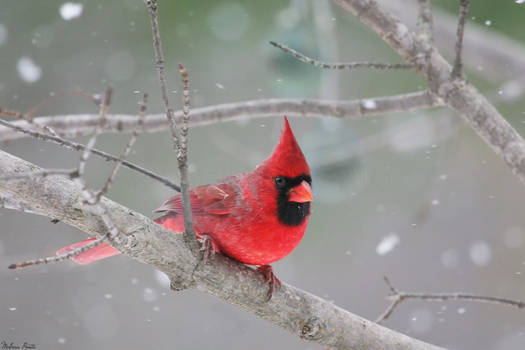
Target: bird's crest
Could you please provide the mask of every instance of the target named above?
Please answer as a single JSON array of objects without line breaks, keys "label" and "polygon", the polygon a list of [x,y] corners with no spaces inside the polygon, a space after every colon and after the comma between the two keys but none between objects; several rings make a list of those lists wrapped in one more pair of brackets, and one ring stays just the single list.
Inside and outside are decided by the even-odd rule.
[{"label": "bird's crest", "polygon": [[263,164],[261,164],[261,168],[271,169],[272,172],[281,176],[295,177],[302,174],[310,175],[310,170],[299,145],[293,133],[287,118],[285,115],[283,129],[280,139],[271,156],[265,160]]}]

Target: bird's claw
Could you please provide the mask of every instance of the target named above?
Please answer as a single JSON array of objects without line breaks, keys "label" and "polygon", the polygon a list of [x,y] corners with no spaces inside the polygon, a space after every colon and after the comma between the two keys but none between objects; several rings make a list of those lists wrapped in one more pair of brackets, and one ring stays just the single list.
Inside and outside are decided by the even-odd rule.
[{"label": "bird's claw", "polygon": [[265,283],[269,283],[269,289],[266,301],[270,301],[273,295],[275,288],[276,284],[279,289],[283,286],[282,285],[281,281],[276,277],[273,271],[273,268],[269,265],[258,266],[257,271],[258,271],[262,273],[265,279]]}]

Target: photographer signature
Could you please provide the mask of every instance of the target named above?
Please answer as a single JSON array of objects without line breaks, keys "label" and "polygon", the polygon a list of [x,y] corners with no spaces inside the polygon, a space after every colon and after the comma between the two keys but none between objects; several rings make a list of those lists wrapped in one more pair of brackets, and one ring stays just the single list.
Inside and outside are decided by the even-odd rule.
[{"label": "photographer signature", "polygon": [[0,342],[0,349],[12,350],[17,349],[15,350],[26,349],[36,349],[36,345],[28,342],[24,342],[24,343],[20,345],[13,342],[8,342],[4,340]]}]

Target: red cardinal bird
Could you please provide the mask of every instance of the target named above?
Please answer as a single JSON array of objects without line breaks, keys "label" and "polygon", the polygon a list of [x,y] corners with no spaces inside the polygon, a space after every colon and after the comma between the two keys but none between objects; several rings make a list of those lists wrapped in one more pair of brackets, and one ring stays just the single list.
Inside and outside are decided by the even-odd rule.
[{"label": "red cardinal bird", "polygon": [[[311,179],[309,167],[295,138],[286,117],[284,117],[284,128],[279,142],[272,155],[252,172],[227,177],[215,184],[196,187],[190,190],[194,228],[198,238],[210,238],[213,251],[220,252],[246,264],[259,266],[258,270],[262,272],[270,286],[269,295],[270,299],[276,282],[280,287],[280,282],[274,275],[270,264],[285,257],[298,245],[304,234],[310,214],[310,203],[313,199],[311,188]],[[177,194],[166,201],[157,211],[165,214],[154,222],[180,234],[184,231],[181,195]],[[102,244],[73,258],[78,264],[87,264],[120,253],[108,244]],[[56,254],[61,254],[96,239],[92,238],[61,249]]]}]

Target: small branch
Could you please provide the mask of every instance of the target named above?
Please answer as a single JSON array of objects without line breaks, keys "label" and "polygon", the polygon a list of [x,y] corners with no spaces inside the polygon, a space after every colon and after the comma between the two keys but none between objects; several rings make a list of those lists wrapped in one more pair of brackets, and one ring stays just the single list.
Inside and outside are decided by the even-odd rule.
[{"label": "small branch", "polygon": [[[99,214],[98,215],[102,221],[105,227],[105,232],[99,239],[102,241],[107,240],[114,247],[122,246],[127,244],[129,240],[121,231],[117,226],[111,216],[106,206],[100,202],[96,202],[96,198],[92,191],[88,190],[84,190],[82,193],[85,198],[85,202],[86,202],[91,206],[98,210]],[[81,253],[80,251],[72,256],[75,256]],[[80,249],[82,247],[74,249]]]},{"label": "small branch", "polygon": [[451,75],[452,78],[461,78],[463,74],[463,68],[462,53],[464,34],[464,29],[469,8],[470,0],[459,0],[460,5],[459,10],[459,18],[458,22],[456,35],[455,54],[455,59],[453,69]]},{"label": "small branch", "polygon": [[[25,134],[37,139],[54,143],[63,147],[77,151],[83,151],[87,149],[92,153],[103,158],[108,161],[119,161],[119,158],[107,153],[94,148],[90,148],[82,144],[67,140],[57,136],[53,136],[30,130],[27,129],[18,125],[13,124],[0,119],[0,124],[15,131]],[[122,164],[127,167],[142,174],[154,179],[168,187],[172,188],[176,191],[180,191],[180,187],[167,179],[148,170],[128,161],[123,160]]]},{"label": "small branch", "polygon": [[[253,100],[215,105],[193,109],[189,123],[191,127],[208,125],[220,122],[234,121],[244,118],[265,118],[280,115],[286,115],[290,117],[323,117],[352,118],[410,111],[443,106],[443,102],[426,91],[419,91],[410,93],[388,96],[380,96],[368,98],[343,101],[306,99],[267,99]],[[76,136],[83,136],[91,134],[97,122],[97,115],[91,114],[83,114],[81,115],[73,115],[41,117],[34,119],[41,124],[53,126],[61,135]],[[134,129],[137,123],[137,116],[127,115],[108,115],[108,122],[103,132],[112,133],[129,133]],[[144,124],[142,132],[155,132],[164,131],[170,127],[165,115],[155,114],[157,115],[149,115]],[[15,140],[29,135],[20,131],[14,133],[11,129],[18,127],[31,130],[31,125],[19,120],[6,128],[0,127],[0,142]],[[178,110],[175,114],[178,123],[182,120],[183,112]],[[366,106],[374,106],[370,101],[375,103],[375,108],[366,108]]]},{"label": "small branch", "polygon": [[431,4],[431,0],[418,0],[418,14],[417,31],[422,39],[428,43],[428,49],[433,45],[433,18]]},{"label": "small branch", "polygon": [[187,148],[188,137],[188,128],[190,107],[189,86],[189,79],[187,69],[181,64],[179,64],[179,70],[183,83],[183,115],[181,129],[181,137],[179,147],[179,151],[177,154],[177,159],[180,172],[182,201],[183,207],[184,229],[183,237],[186,243],[193,253],[198,253],[200,246],[197,240],[192,221],[192,212],[189,180],[188,173]]},{"label": "small branch", "polygon": [[395,309],[401,302],[402,300],[399,298],[394,297],[390,297],[392,300],[391,304],[387,307],[387,309],[374,321],[379,324],[380,324],[387,319],[388,319]]},{"label": "small branch", "polygon": [[329,69],[348,69],[361,68],[388,69],[411,69],[417,66],[413,63],[394,63],[394,64],[375,62],[362,61],[343,63],[328,63],[313,59],[302,54],[288,47],[273,41],[270,41],[270,44],[280,49],[285,52],[290,54],[299,60],[303,62],[308,63],[314,66]]},{"label": "small branch", "polygon": [[143,95],[142,102],[140,102],[139,115],[140,117],[135,128],[133,129],[132,134],[123,152],[119,158],[115,163],[110,176],[107,179],[100,191],[96,192],[95,199],[98,203],[103,195],[104,196],[109,190],[123,162],[129,154],[133,146],[137,139],[139,131],[142,129],[146,115],[147,106],[148,94],[144,93]]},{"label": "small branch", "polygon": [[173,110],[170,106],[167,93],[167,85],[164,67],[164,61],[158,21],[158,9],[156,0],[145,0],[145,3],[148,8],[150,13],[153,39],[153,44],[155,53],[156,65],[162,97],[173,140],[173,147],[176,152],[181,181],[181,190],[183,207],[184,227],[185,230],[183,236],[188,247],[193,254],[197,255],[200,249],[193,227],[188,173],[187,156],[187,140],[189,116],[189,83],[187,70],[179,63],[179,70],[183,80],[183,101],[184,105],[181,131],[183,135],[179,135],[179,131],[173,114]]},{"label": "small branch", "polygon": [[[106,115],[111,102],[112,92],[112,88],[107,88],[100,102],[99,123],[93,134],[88,141],[88,145],[82,153],[76,171],[72,172],[73,178],[81,187],[81,192],[84,199],[83,203],[96,208],[100,213],[99,215],[105,227],[105,232],[101,237],[90,243],[73,249],[63,254],[56,256],[36,259],[9,265],[9,269],[16,269],[25,267],[59,262],[79,255],[84,252],[101,244],[106,240],[115,245],[127,241],[127,238],[121,237],[121,233],[114,223],[106,207],[100,203],[101,197],[94,195],[92,191],[88,189],[84,178],[83,178],[86,165],[91,154],[91,150],[95,145],[101,129],[104,125],[106,120]],[[32,173],[37,173],[46,174],[42,171]]]},{"label": "small branch", "polygon": [[8,266],[9,269],[18,269],[30,266],[35,266],[45,264],[55,263],[63,261],[69,259],[78,255],[103,243],[105,238],[107,238],[108,234],[107,232],[103,236],[89,243],[76,248],[69,251],[63,254],[58,255],[44,258],[39,258],[18,263],[14,263]]},{"label": "small branch", "polygon": [[181,180],[181,189],[183,209],[184,225],[185,230],[183,236],[188,247],[194,255],[198,254],[200,247],[193,228],[190,194],[190,188],[188,175],[187,152],[187,141],[190,103],[189,96],[189,83],[187,70],[179,63],[179,71],[183,80],[183,104],[184,102],[181,132],[180,136],[175,119],[173,110],[170,106],[167,93],[167,85],[164,68],[164,61],[158,21],[158,8],[156,0],[145,0],[145,3],[148,8],[150,13],[154,48],[159,82],[167,118],[169,122],[171,134],[172,134],[174,150],[176,151]]},{"label": "small branch", "polygon": [[409,299],[414,299],[430,301],[466,300],[467,301],[490,303],[514,307],[521,309],[525,309],[525,302],[503,298],[488,296],[483,296],[465,293],[409,293],[401,291],[394,287],[390,280],[385,275],[384,279],[391,292],[388,298],[392,300],[391,304],[388,307],[377,319],[375,323],[380,323],[386,320],[393,312],[400,303]]},{"label": "small branch", "polygon": [[33,119],[30,115],[26,113],[22,113],[15,111],[10,110],[0,109],[0,115],[3,115],[26,121],[31,125],[45,133],[48,133],[55,136],[58,136],[56,132],[50,127],[46,125],[41,125],[37,123],[35,123]]},{"label": "small branch", "polygon": [[[84,172],[87,161],[90,156],[92,152],[92,148],[95,146],[97,138],[100,134],[100,130],[104,127],[106,119],[106,114],[108,110],[109,106],[111,102],[112,93],[112,89],[108,87],[100,103],[99,119],[98,124],[93,134],[90,138],[88,142],[81,155],[78,167],[78,174],[77,179],[82,179],[84,175]],[[82,185],[85,190],[84,182]]]},{"label": "small branch", "polygon": [[164,61],[158,21],[158,9],[156,0],[144,0],[145,3],[150,13],[154,49],[155,53],[156,65],[160,87],[166,115],[170,125],[170,130],[175,144],[179,145],[179,137],[178,132],[173,114],[173,110],[170,106],[167,91],[167,84],[165,74]]},{"label": "small branch", "polygon": [[181,129],[181,146],[183,151],[186,152],[187,150],[187,141],[189,118],[190,107],[189,84],[189,77],[187,69],[181,64],[179,64],[179,72],[182,78],[183,86],[183,113]]}]

